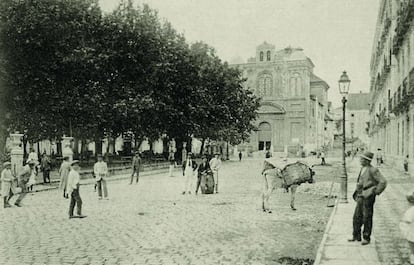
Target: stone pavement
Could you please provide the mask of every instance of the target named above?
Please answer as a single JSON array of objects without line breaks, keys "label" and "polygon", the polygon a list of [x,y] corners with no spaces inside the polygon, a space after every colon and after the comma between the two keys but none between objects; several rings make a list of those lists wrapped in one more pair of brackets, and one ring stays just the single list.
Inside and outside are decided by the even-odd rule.
[{"label": "stone pavement", "polygon": [[414,179],[401,171],[386,165],[382,165],[380,169],[383,174],[388,180],[388,186],[381,196],[377,197],[374,213],[374,217],[373,234],[371,244],[367,246],[362,246],[357,243],[350,243],[346,241],[352,234],[352,219],[355,203],[352,199],[351,195],[355,187],[356,178],[360,168],[358,158],[347,162],[349,185],[348,204],[337,204],[336,208],[330,219],[314,265],[328,265],[333,264],[337,265],[346,264],[382,264],[386,265],[409,264],[409,251],[408,246],[404,238],[400,235],[399,228],[399,222],[404,212],[409,206],[405,198],[405,194],[413,191],[413,185]]},{"label": "stone pavement", "polygon": [[[127,179],[108,182],[110,200],[99,200],[91,185],[81,185],[80,192],[83,202],[83,213],[89,217],[82,219],[68,219],[68,200],[63,199],[60,193],[56,190],[34,193],[27,196],[21,208],[0,209],[0,264],[181,264],[299,264],[297,263],[281,263],[287,260],[309,260],[303,264],[310,264],[314,257],[332,208],[327,208],[325,195],[329,192],[330,183],[320,174],[316,176],[316,183],[299,186],[296,200],[297,212],[292,211],[289,206],[290,194],[277,190],[271,198],[274,210],[273,214],[264,213],[260,210],[259,197],[261,185],[260,172],[263,160],[245,160],[240,163],[231,161],[224,163],[220,174],[219,189],[220,193],[212,195],[181,195],[183,180],[180,170],[176,170],[176,177],[167,177],[167,171],[149,176],[143,176],[138,184],[129,185]],[[325,170],[328,175],[332,174],[333,167],[325,167],[317,170]]]}]

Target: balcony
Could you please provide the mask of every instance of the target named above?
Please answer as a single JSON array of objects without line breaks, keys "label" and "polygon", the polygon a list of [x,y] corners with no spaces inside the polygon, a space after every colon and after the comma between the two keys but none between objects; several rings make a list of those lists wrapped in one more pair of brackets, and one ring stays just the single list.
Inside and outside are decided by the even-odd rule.
[{"label": "balcony", "polygon": [[398,54],[401,46],[404,40],[405,36],[409,29],[414,18],[414,1],[410,1],[406,2],[402,2],[400,5],[400,9],[398,11],[397,25],[395,30],[395,34],[393,42],[393,54],[396,55]]}]

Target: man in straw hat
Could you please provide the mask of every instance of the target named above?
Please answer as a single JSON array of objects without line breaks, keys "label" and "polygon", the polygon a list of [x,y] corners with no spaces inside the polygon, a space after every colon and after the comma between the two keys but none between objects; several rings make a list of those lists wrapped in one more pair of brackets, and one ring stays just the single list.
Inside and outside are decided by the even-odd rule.
[{"label": "man in straw hat", "polygon": [[12,206],[8,203],[11,197],[10,193],[12,194],[16,193],[13,185],[14,177],[12,174],[11,169],[11,163],[6,161],[3,165],[3,169],[1,173],[1,179],[0,177],[1,183],[1,193],[3,198],[4,204],[4,208],[7,208]]},{"label": "man in straw hat", "polygon": [[98,195],[99,199],[102,199],[102,192],[104,198],[107,199],[108,195],[107,187],[106,178],[108,175],[108,170],[107,163],[103,161],[103,157],[100,153],[97,156],[98,161],[94,164],[94,175],[96,176],[96,180],[98,188]]},{"label": "man in straw hat", "polygon": [[214,158],[210,160],[209,165],[210,163],[210,167],[213,173],[213,175],[215,182],[215,192],[218,193],[218,173],[222,163],[220,157],[220,153],[216,152],[218,153],[215,153],[215,157]]},{"label": "man in straw hat", "polygon": [[[71,162],[71,169],[68,175],[68,177],[67,190],[70,195],[71,200],[70,201],[69,214],[69,218],[83,218],[87,216],[82,215],[82,200],[79,193],[80,179],[79,171],[80,169],[78,160],[75,160]],[[77,207],[77,212],[78,216],[74,216],[74,213],[73,215],[75,204]]]},{"label": "man in straw hat", "polygon": [[28,192],[28,183],[30,178],[34,172],[37,162],[33,160],[28,160],[27,165],[23,167],[23,170],[19,173],[17,177],[18,181],[18,184],[21,189],[21,193],[20,193],[18,198],[15,203],[16,206],[21,207],[21,202],[27,194]]},{"label": "man in straw hat", "polygon": [[373,210],[376,196],[382,193],[386,187],[387,183],[385,179],[378,169],[371,165],[371,161],[373,160],[374,154],[370,152],[365,152],[361,155],[360,162],[362,167],[357,180],[356,190],[353,195],[353,197],[356,202],[356,206],[353,217],[353,237],[347,241],[353,242],[356,241],[361,241],[361,229],[363,225],[362,240],[362,245],[366,245],[370,243],[370,238],[372,230],[373,220]]}]

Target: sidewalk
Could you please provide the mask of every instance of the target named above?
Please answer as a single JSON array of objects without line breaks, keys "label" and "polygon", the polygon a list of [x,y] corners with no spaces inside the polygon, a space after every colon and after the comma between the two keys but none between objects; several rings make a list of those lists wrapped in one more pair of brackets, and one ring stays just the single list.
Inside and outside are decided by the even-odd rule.
[{"label": "sidewalk", "polygon": [[355,203],[352,198],[352,192],[348,196],[348,203],[337,203],[331,215],[320,246],[318,250],[316,259],[313,265],[362,265],[360,264],[368,265],[381,264],[376,251],[375,239],[372,235],[370,245],[362,246],[360,242],[348,242],[347,240],[352,237],[352,219]]}]

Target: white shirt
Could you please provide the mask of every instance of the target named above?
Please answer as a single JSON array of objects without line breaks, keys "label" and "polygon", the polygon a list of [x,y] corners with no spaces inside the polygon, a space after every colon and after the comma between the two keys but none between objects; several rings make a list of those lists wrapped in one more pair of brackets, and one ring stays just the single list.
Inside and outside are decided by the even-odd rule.
[{"label": "white shirt", "polygon": [[209,163],[212,170],[214,171],[218,171],[220,169],[222,161],[221,163],[221,159],[218,159],[214,157]]},{"label": "white shirt", "polygon": [[102,161],[103,162],[100,162],[99,161],[94,164],[94,173],[96,177],[97,182],[98,181],[100,180],[108,174],[108,170],[106,162]]},{"label": "white shirt", "polygon": [[37,162],[38,162],[39,158],[38,160],[38,156],[36,152],[31,152],[30,154],[29,152],[28,160],[26,161],[33,160]]},{"label": "white shirt", "polygon": [[69,195],[73,190],[78,188],[78,184],[80,183],[80,176],[78,172],[73,169],[71,169],[68,175],[68,179],[67,188]]}]

